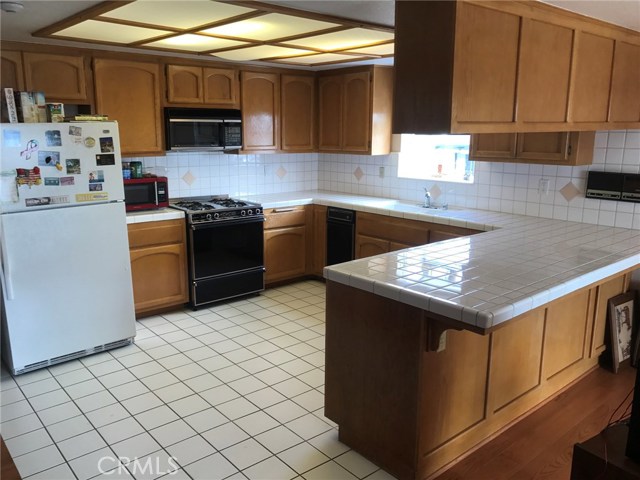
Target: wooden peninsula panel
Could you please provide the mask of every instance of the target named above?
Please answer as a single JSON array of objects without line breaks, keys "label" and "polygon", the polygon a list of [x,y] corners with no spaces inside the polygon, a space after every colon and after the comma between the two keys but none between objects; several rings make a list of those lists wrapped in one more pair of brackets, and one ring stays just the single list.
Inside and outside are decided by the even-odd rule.
[{"label": "wooden peninsula panel", "polygon": [[625,271],[532,310],[490,329],[484,330],[433,314],[397,301],[332,281],[327,280],[325,415],[338,424],[340,440],[399,479],[426,479],[441,471],[458,458],[522,417],[597,366],[606,322],[606,308],[601,307],[609,298],[628,288],[631,272]]}]

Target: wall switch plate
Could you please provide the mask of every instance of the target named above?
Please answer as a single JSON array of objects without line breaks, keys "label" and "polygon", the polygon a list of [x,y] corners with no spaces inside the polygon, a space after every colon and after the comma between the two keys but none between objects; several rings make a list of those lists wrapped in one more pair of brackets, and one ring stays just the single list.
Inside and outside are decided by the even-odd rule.
[{"label": "wall switch plate", "polygon": [[379,176],[380,178],[384,178],[385,174],[385,168],[384,166],[380,166],[379,169]]},{"label": "wall switch plate", "polygon": [[538,193],[541,195],[548,195],[549,191],[550,184],[550,180],[547,178],[540,178],[539,183],[538,189]]}]

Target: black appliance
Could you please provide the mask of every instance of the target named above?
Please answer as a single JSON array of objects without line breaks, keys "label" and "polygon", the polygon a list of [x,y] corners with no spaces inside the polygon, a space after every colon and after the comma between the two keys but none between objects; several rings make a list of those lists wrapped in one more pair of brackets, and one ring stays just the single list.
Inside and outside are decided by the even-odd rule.
[{"label": "black appliance", "polygon": [[334,207],[329,207],[327,211],[327,265],[331,265],[350,261],[354,259],[354,246],[355,226],[356,216],[355,211]]},{"label": "black appliance", "polygon": [[255,203],[232,199],[225,195],[174,199],[169,206],[186,212],[190,305],[195,309],[206,304],[264,290],[263,216],[262,205]]},{"label": "black appliance", "polygon": [[606,200],[611,200],[633,202],[640,202],[640,174],[606,172],[588,171],[586,198],[594,198]]},{"label": "black appliance", "polygon": [[165,145],[167,151],[203,150],[216,151],[241,149],[242,145],[242,133],[241,114],[240,110],[189,108],[165,108]]}]

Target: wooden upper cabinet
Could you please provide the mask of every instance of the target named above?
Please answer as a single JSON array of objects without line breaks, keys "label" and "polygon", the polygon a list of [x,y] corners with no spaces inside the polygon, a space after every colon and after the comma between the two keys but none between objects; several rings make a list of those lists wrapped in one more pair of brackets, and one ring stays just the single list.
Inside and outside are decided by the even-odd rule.
[{"label": "wooden upper cabinet", "polygon": [[472,134],[471,141],[470,160],[481,161],[548,164],[569,166],[578,165],[587,165],[592,164],[595,132],[528,132],[530,133],[480,134]]},{"label": "wooden upper cabinet", "polygon": [[318,81],[319,87],[319,150],[340,150],[342,143],[342,122],[343,84],[341,75],[322,77]]},{"label": "wooden upper cabinet", "polygon": [[522,25],[519,67],[519,85],[517,97],[517,109],[516,118],[522,122],[551,123],[560,123],[565,122],[567,109],[573,38],[573,30],[549,23],[524,18]]},{"label": "wooden upper cabinet", "polygon": [[453,81],[457,104],[454,113],[457,122],[513,122],[514,114],[520,21],[518,16],[474,5],[461,5],[459,12],[459,26],[456,30],[456,43],[461,53],[456,56]]},{"label": "wooden upper cabinet", "polygon": [[167,98],[169,103],[190,103],[199,104],[203,103],[203,92],[202,71],[202,67],[167,65],[166,70],[166,76],[168,93]]},{"label": "wooden upper cabinet", "polygon": [[15,90],[24,90],[24,81],[22,57],[22,53],[18,51],[12,51],[2,50],[0,53],[0,58],[1,62],[0,69],[1,82],[0,86],[3,88],[12,88]]},{"label": "wooden upper cabinet", "polygon": [[85,66],[85,56],[61,55],[45,53],[24,52],[23,56],[25,79],[25,88],[28,90],[43,91],[47,101],[72,101],[76,103],[90,103],[87,86],[87,70]]},{"label": "wooden upper cabinet", "polygon": [[158,63],[154,63],[94,58],[94,69],[96,105],[97,112],[107,114],[110,120],[118,120],[121,145],[123,155],[144,154],[159,154],[164,152],[164,144],[162,138],[162,126],[160,92],[161,67]]},{"label": "wooden upper cabinet", "polygon": [[239,85],[238,74],[236,70],[194,66],[172,65],[167,65],[166,69],[167,83],[167,102],[174,104],[192,104],[230,108],[238,108],[238,95]]},{"label": "wooden upper cabinet", "polygon": [[607,122],[614,47],[614,39],[579,31],[576,34],[574,51],[573,80],[573,86],[569,103],[568,120],[574,122]]},{"label": "wooden upper cabinet", "polygon": [[280,146],[279,130],[280,110],[280,80],[278,74],[252,72],[242,71],[241,76],[241,98],[243,125],[243,150],[250,151],[269,151],[278,150]]},{"label": "wooden upper cabinet", "polygon": [[393,132],[422,134],[587,131],[640,128],[640,33],[561,9],[543,2],[525,1],[456,0],[423,2],[399,1],[395,3],[395,81]]},{"label": "wooden upper cabinet", "polygon": [[283,151],[300,152],[306,152],[313,151],[315,147],[316,114],[315,101],[315,80],[314,76],[292,75],[281,75],[281,98],[282,106],[281,111],[282,115],[281,124],[281,147]]},{"label": "wooden upper cabinet", "polygon": [[622,41],[616,41],[611,86],[611,92],[609,116],[609,122],[613,123],[620,122],[624,123],[629,122],[640,122],[640,45],[632,44]]},{"label": "wooden upper cabinet", "polygon": [[383,67],[369,67],[338,74],[333,70],[329,75],[319,77],[319,133],[318,150],[325,151],[350,152],[376,155],[389,153],[391,146],[391,130],[393,79],[393,69]]},{"label": "wooden upper cabinet", "polygon": [[370,72],[361,72],[344,75],[343,126],[343,150],[350,152],[365,152],[369,151],[371,114],[370,111],[370,87],[371,77]]}]

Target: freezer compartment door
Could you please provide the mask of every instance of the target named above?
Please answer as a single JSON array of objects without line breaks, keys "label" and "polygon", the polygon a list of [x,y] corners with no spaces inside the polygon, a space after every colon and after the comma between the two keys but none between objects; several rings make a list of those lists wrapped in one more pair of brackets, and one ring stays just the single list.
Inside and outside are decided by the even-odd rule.
[{"label": "freezer compartment door", "polygon": [[3,272],[2,278],[4,338],[3,356],[15,369],[135,336],[135,319],[125,211],[123,203],[112,203],[79,207],[8,214],[0,216],[1,224]]}]

